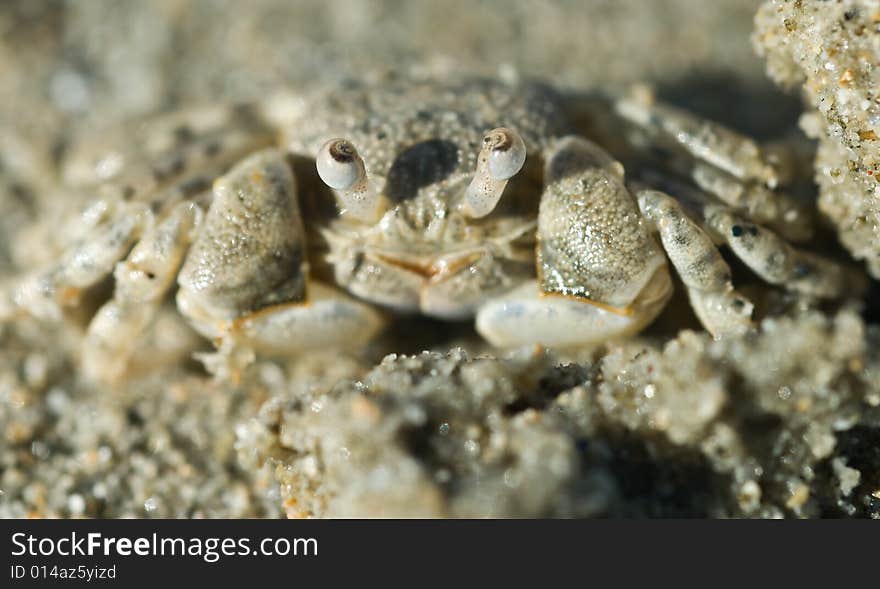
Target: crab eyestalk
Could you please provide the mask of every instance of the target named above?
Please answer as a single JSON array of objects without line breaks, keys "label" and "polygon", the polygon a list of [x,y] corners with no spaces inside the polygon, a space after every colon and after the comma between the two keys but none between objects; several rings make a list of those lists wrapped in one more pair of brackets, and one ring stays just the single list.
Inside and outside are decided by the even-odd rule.
[{"label": "crab eyestalk", "polygon": [[461,211],[472,218],[483,218],[494,210],[509,180],[522,169],[526,156],[526,147],[520,135],[511,129],[502,127],[491,130],[484,136],[482,149],[479,154],[474,176],[465,193]]},{"label": "crab eyestalk", "polygon": [[342,212],[364,222],[372,222],[377,220],[385,210],[384,199],[374,190],[368,178],[363,160],[352,143],[345,139],[338,138],[327,141],[321,148],[316,159],[316,167],[321,180],[334,191],[341,205]]}]

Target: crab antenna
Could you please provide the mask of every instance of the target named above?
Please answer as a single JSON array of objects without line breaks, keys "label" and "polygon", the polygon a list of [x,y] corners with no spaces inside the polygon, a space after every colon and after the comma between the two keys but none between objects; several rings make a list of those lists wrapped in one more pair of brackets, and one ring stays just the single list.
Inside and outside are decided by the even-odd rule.
[{"label": "crab antenna", "polygon": [[333,189],[342,207],[342,212],[365,222],[377,221],[385,210],[384,199],[378,195],[369,181],[363,160],[352,143],[345,139],[337,138],[328,141],[321,147],[316,158],[317,172],[324,183]]},{"label": "crab antenna", "polygon": [[511,129],[501,127],[490,131],[483,137],[483,146],[479,154],[475,174],[465,193],[461,211],[472,218],[481,218],[492,212],[499,201],[509,179],[521,170],[526,158],[526,148],[520,135]]}]

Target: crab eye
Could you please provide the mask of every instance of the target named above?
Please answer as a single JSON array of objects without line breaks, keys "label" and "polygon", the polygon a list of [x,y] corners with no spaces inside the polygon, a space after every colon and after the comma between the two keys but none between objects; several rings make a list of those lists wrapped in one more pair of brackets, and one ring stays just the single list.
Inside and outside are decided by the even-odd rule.
[{"label": "crab eye", "polygon": [[342,139],[332,139],[324,144],[321,148],[316,159],[317,172],[324,183],[336,190],[346,190],[352,188],[357,182],[365,177],[365,169],[363,161],[355,148],[349,141]]},{"label": "crab eye", "polygon": [[498,128],[485,135],[484,144],[489,151],[488,160],[488,171],[496,180],[506,180],[512,177],[522,169],[526,158],[526,149],[522,138],[514,131],[503,128]]},{"label": "crab eye", "polygon": [[334,190],[342,207],[342,212],[349,214],[360,220],[367,222],[375,221],[384,211],[384,200],[372,190],[363,161],[353,144],[347,140],[338,138],[329,140],[321,147],[316,158],[316,167],[321,180]]},{"label": "crab eye", "polygon": [[510,128],[496,128],[486,134],[483,140],[483,146],[478,157],[477,167],[473,178],[465,193],[462,209],[465,214],[471,217],[478,218],[488,215],[496,206],[509,179],[521,170],[526,158],[526,148],[521,136]]}]

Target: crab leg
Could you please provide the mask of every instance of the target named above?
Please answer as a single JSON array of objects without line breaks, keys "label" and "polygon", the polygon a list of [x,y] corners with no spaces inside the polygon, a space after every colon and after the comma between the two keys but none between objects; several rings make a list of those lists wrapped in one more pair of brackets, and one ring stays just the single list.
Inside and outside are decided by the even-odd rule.
[{"label": "crab leg", "polygon": [[139,340],[154,319],[165,296],[173,284],[184,255],[202,214],[198,206],[192,203],[180,203],[171,212],[168,217],[144,236],[132,250],[126,260],[117,264],[114,273],[116,284],[113,299],[101,307],[89,325],[83,350],[82,363],[85,374],[91,379],[106,382],[114,382],[124,375]]},{"label": "crab leg", "polygon": [[837,298],[849,293],[857,294],[867,287],[864,277],[842,265],[821,256],[795,248],[770,230],[748,221],[726,207],[719,205],[707,205],[704,211],[706,226],[716,238],[726,243],[737,256],[752,270],[769,283],[779,285],[791,290],[819,298]]},{"label": "crab leg", "polygon": [[[717,202],[712,196],[692,187],[659,176],[649,177],[651,183],[667,186],[669,191],[675,193],[674,208],[685,210],[715,243],[728,245],[735,255],[758,275],[769,283],[818,298],[838,298],[845,294],[862,292],[866,286],[864,277],[853,269],[824,257],[792,246],[782,237],[775,232],[752,221],[731,208]],[[648,192],[641,183],[634,183],[634,187],[638,193]]]},{"label": "crab leg", "polygon": [[750,138],[719,124],[657,101],[648,89],[636,88],[628,95],[616,100],[615,112],[636,127],[637,140],[661,148],[649,151],[662,154],[663,163],[690,177],[702,189],[712,194],[726,204],[746,213],[758,222],[772,225],[788,238],[797,241],[808,239],[812,233],[812,220],[803,205],[786,193],[775,190],[780,182],[782,165]]},{"label": "crab leg", "polygon": [[[150,122],[148,135],[135,139],[138,148],[134,153],[97,149],[101,156],[93,167],[104,184],[101,189],[103,197],[117,200],[150,202],[155,210],[160,206],[166,211],[180,199],[210,188],[210,183],[236,161],[254,151],[270,145],[274,142],[274,135],[255,108],[243,105],[238,107],[221,107],[194,109],[183,115],[161,116]],[[73,176],[86,176],[85,172],[80,169],[89,167],[75,155],[69,165],[67,174]],[[133,141],[127,135],[118,141]]]},{"label": "crab leg", "polygon": [[770,224],[787,238],[796,241],[804,241],[812,236],[813,228],[809,213],[790,196],[783,192],[772,191],[760,183],[742,183],[722,170],[703,163],[695,163],[690,173],[691,177],[698,186],[734,209],[743,211],[747,216],[759,223]]},{"label": "crab leg", "polygon": [[[25,278],[0,297],[0,320],[7,320],[21,312],[49,320],[60,320],[62,308],[76,305],[82,291],[96,284],[110,273],[115,265],[152,226],[156,217],[160,217],[179,203],[210,190],[212,181],[243,155],[272,142],[273,136],[254,110],[242,107],[235,109],[205,109],[195,113],[195,120],[203,119],[198,125],[188,126],[175,118],[157,122],[158,126],[167,127],[165,134],[158,134],[161,146],[145,150],[152,152],[126,157],[117,153],[107,154],[99,168],[104,169],[106,184],[100,188],[102,196],[90,205],[78,221],[79,225],[92,224],[88,233],[57,262]],[[86,167],[74,157],[71,174],[86,175],[75,166]]]},{"label": "crab leg", "polygon": [[753,306],[747,299],[733,289],[729,267],[710,238],[698,225],[688,218],[675,199],[659,191],[643,190],[637,193],[638,204],[643,216],[659,234],[663,247],[686,287],[691,303],[698,317],[709,332],[716,336],[743,332],[751,325],[750,317]]},{"label": "crab leg", "polygon": [[637,86],[627,95],[617,101],[615,107],[618,114],[657,138],[676,143],[698,160],[704,161],[724,171],[741,180],[757,180],[775,189],[778,180],[776,172],[772,165],[765,160],[757,143],[747,137],[728,128],[658,101],[649,88]]},{"label": "crab leg", "polygon": [[96,284],[111,272],[116,262],[126,254],[135,242],[153,222],[153,215],[147,206],[142,203],[118,203],[113,208],[112,220],[98,225],[90,238],[84,240],[68,252],[57,262],[48,268],[30,275],[12,289],[8,308],[4,314],[14,315],[18,312],[24,312],[39,318],[53,320],[60,320],[62,307],[76,305],[83,290]]}]

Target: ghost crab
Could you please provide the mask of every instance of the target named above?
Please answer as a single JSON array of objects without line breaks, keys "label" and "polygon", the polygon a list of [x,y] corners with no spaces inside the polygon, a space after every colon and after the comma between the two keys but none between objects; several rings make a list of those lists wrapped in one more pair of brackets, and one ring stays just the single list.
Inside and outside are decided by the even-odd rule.
[{"label": "ghost crab", "polygon": [[[642,90],[620,98],[578,101],[538,84],[511,85],[491,80],[440,82],[389,79],[380,84],[352,83],[274,101],[260,107],[202,111],[151,125],[156,141],[145,141],[141,156],[102,155],[95,169],[108,180],[103,196],[85,213],[92,229],[54,264],[22,280],[11,291],[6,310],[57,318],[60,307],[76,304],[81,293],[112,272],[116,291],[91,320],[83,349],[84,371],[93,378],[110,381],[123,375],[139,339],[176,283],[176,307],[198,332],[216,342],[217,352],[202,359],[217,374],[233,377],[259,353],[294,354],[312,348],[360,346],[380,331],[388,311],[457,319],[475,317],[477,330],[493,345],[579,346],[637,332],[654,320],[673,292],[668,260],[676,270],[703,325],[716,336],[749,329],[752,304],[732,287],[730,272],[715,243],[724,243],[764,280],[816,297],[841,297],[857,280],[849,271],[823,257],[791,247],[780,235],[802,237],[810,227],[795,201],[775,191],[781,168],[747,137],[657,102]],[[645,165],[643,172],[628,179],[622,165],[569,121],[585,122],[609,145],[626,135],[622,152]],[[667,182],[672,173],[680,179],[675,199],[644,182]],[[652,179],[658,161],[667,170]]]}]

